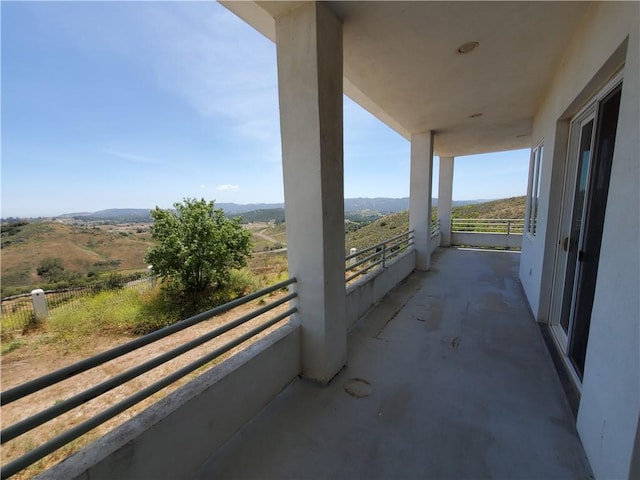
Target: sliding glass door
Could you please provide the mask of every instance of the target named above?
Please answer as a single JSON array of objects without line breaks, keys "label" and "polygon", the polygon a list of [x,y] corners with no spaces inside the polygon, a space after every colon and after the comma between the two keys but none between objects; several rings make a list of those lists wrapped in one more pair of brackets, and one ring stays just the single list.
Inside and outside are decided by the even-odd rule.
[{"label": "sliding glass door", "polygon": [[552,303],[551,320],[559,340],[579,379],[583,377],[590,322],[597,277],[599,259],[615,140],[622,84],[618,83],[583,111],[572,121],[565,178],[565,187],[561,217],[560,234],[556,255],[556,265]]}]

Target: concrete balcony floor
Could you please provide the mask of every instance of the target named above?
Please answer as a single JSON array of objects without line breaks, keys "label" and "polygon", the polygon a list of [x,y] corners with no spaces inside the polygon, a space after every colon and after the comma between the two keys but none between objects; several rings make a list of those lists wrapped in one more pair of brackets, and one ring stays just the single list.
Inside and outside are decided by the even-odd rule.
[{"label": "concrete balcony floor", "polygon": [[[431,272],[415,273],[383,299],[350,333],[348,366],[325,388],[303,380],[296,380],[203,464],[195,478],[386,478],[591,478],[591,474],[563,390],[538,328],[528,310],[517,276],[519,253],[441,249],[434,256]],[[355,377],[370,382],[370,393],[366,384],[351,382]]]}]

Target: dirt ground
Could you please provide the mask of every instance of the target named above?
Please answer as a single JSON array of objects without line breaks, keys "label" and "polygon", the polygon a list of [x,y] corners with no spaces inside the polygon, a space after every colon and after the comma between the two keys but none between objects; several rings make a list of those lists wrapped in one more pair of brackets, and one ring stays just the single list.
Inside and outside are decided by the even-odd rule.
[{"label": "dirt ground", "polygon": [[[0,408],[0,425],[4,428],[50,407],[135,366],[139,365],[190,340],[198,337],[259,307],[257,300],[146,346],[102,365]],[[3,445],[1,455],[3,465],[107,408],[191,362],[289,308],[286,303],[262,316],[252,320],[145,374],[122,385]],[[89,339],[81,349],[70,352],[62,345],[51,342],[45,333],[37,333],[21,338],[27,344],[0,357],[0,379],[2,392],[95,354],[102,352],[133,339],[125,336],[95,338]],[[98,427],[71,444],[51,454],[14,477],[18,479],[31,478],[43,470],[52,466],[87,444],[121,424],[179,387],[212,365],[207,365],[159,392]],[[275,329],[276,325],[230,351],[212,363],[218,363]],[[285,294],[279,293],[264,299],[269,303]]]}]

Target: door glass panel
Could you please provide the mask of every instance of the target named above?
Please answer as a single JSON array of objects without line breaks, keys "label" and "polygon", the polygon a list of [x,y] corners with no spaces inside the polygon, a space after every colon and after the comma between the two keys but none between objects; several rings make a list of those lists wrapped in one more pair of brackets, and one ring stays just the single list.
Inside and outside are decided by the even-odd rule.
[{"label": "door glass panel", "polygon": [[621,86],[619,86],[602,101],[598,116],[591,172],[589,176],[588,198],[586,200],[585,221],[580,248],[576,290],[573,313],[569,355],[580,377],[583,376],[591,315],[595,292],[601,244],[613,156],[621,94]]},{"label": "door glass panel", "polygon": [[564,295],[560,319],[560,322],[565,332],[569,332],[569,317],[578,256],[578,247],[582,225],[585,198],[587,187],[591,154],[591,143],[594,121],[593,118],[581,127],[580,144],[578,155],[578,167],[576,184],[571,221],[571,227],[570,236],[566,239],[563,242],[567,249],[567,266],[565,276]]}]

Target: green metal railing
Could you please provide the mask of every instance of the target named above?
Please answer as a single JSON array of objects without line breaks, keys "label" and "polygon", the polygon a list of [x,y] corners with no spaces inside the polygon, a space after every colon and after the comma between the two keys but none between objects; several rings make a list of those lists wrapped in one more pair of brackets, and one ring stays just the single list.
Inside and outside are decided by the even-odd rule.
[{"label": "green metal railing", "polygon": [[385,241],[346,256],[345,261],[346,262],[345,271],[347,275],[345,281],[348,282],[379,267],[385,268],[389,261],[412,248],[414,239],[414,231],[408,231]]},{"label": "green metal railing", "polygon": [[452,233],[487,233],[516,234],[522,234],[524,227],[524,219],[452,219],[451,224],[451,229]]},{"label": "green metal railing", "polygon": [[[295,313],[298,308],[292,307],[285,311],[228,341],[196,360],[182,367],[161,379],[77,425],[4,465],[0,470],[1,479],[8,478],[145,399],[219,357],[232,349]],[[213,329],[209,332],[161,354],[156,357],[111,378],[55,405],[5,428],[0,433],[1,443],[4,444],[61,415],[163,364],[290,301],[298,295],[292,292],[237,319]],[[292,278],[277,284],[194,316],[74,364],[0,393],[0,404],[4,406],[145,346],[240,306],[294,284],[296,279]]]}]

